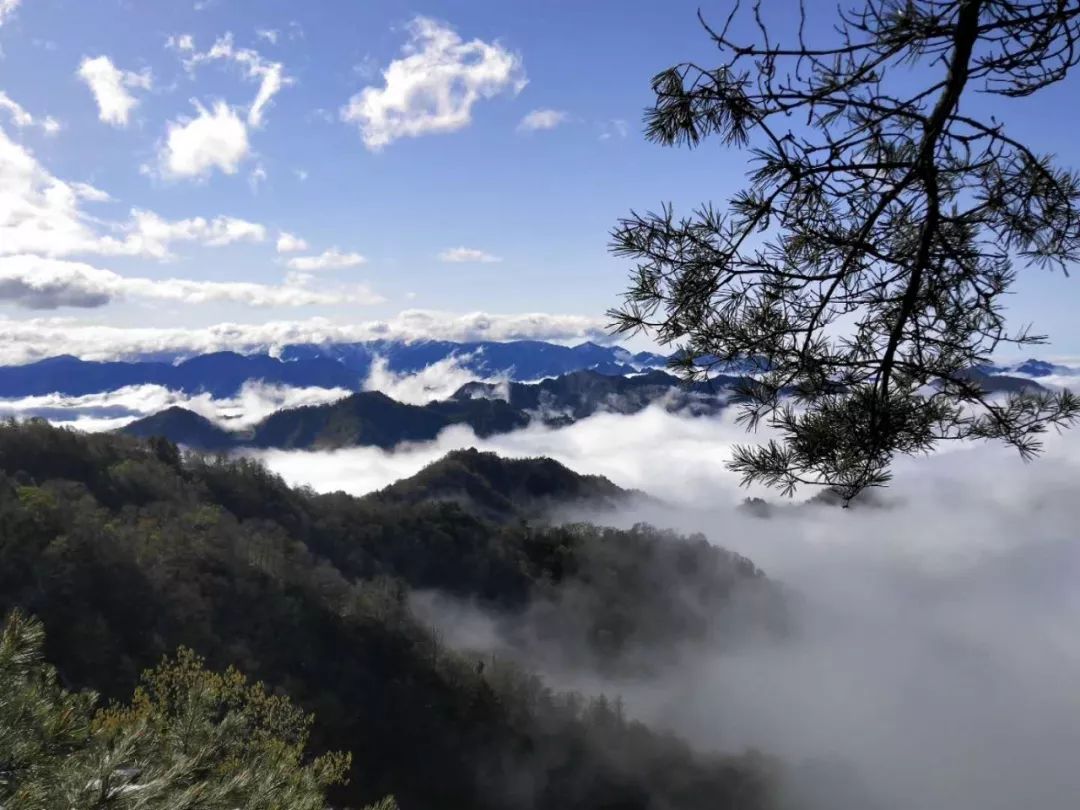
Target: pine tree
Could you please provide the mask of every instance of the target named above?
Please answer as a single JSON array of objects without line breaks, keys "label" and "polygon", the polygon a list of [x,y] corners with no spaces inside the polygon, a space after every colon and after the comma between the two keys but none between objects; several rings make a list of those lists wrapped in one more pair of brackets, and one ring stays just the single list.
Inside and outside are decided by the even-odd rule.
[{"label": "pine tree", "polygon": [[1039,344],[1043,337],[1007,329],[1001,301],[1022,268],[1066,268],[1080,257],[1080,178],[1008,134],[1000,120],[975,113],[965,101],[977,92],[999,100],[1029,96],[1064,80],[1080,60],[1080,3],[1057,0],[867,0],[861,9],[839,14],[836,39],[817,47],[804,40],[805,8],[793,19],[792,44],[784,44],[765,21],[760,0],[747,19],[758,41],[739,43],[731,33],[739,5],[718,30],[701,21],[724,59],[717,68],[680,64],[654,77],[655,105],[647,114],[647,137],[662,144],[696,146],[712,135],[729,144],[752,147],[751,185],[731,198],[725,212],[709,205],[682,219],[671,208],[622,220],[613,235],[613,251],[637,262],[624,305],[612,312],[618,331],[646,330],[662,344],[680,346],[680,369],[691,379],[734,364],[757,372],[744,388],[743,421],[752,429],[764,419],[781,439],[737,448],[731,465],[748,483],[757,481],[792,492],[801,484],[827,485],[848,500],[864,488],[886,484],[895,455],[923,453],[945,440],[1002,439],[1028,458],[1040,450],[1040,434],[1080,417],[1080,401],[1069,392],[990,396],[973,371],[1004,344]]},{"label": "pine tree", "polygon": [[40,623],[15,610],[0,629],[0,806],[7,810],[30,810],[53,807],[52,787],[57,774],[66,770],[71,759],[86,749],[92,736],[91,727],[97,696],[88,692],[69,692],[60,686],[55,670],[43,661],[44,632]]},{"label": "pine tree", "polygon": [[[202,659],[187,649],[146,673],[130,704],[100,708],[94,692],[70,692],[60,685],[56,671],[43,660],[44,631],[40,623],[16,609],[0,631],[0,807],[4,810],[65,810],[98,807],[125,810],[195,810],[324,810],[327,788],[344,780],[351,758],[338,752],[311,759],[306,752],[312,717],[233,669],[221,674],[207,670]],[[372,810],[396,810],[393,798],[386,798]]]}]

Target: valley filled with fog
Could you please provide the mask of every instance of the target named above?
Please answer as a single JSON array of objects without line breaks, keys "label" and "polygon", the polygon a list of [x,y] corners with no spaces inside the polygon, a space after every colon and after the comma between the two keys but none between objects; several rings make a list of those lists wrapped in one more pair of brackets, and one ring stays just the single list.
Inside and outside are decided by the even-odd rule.
[{"label": "valley filled with fog", "polygon": [[[1074,685],[1080,678],[1080,644],[1073,630],[1080,620],[1080,550],[1075,543],[1080,507],[1073,490],[1080,477],[1080,436],[1049,433],[1044,457],[1030,465],[1006,448],[966,442],[897,463],[893,484],[842,509],[808,490],[789,500],[763,490],[745,489],[726,465],[734,445],[769,438],[768,430],[748,435],[730,407],[710,415],[685,413],[662,399],[632,413],[604,408],[559,427],[539,421],[508,432],[479,437],[468,425],[451,425],[431,441],[326,449],[240,449],[289,484],[319,493],[367,495],[415,475],[453,451],[472,448],[508,459],[551,458],[578,474],[602,476],[634,494],[614,506],[580,503],[546,512],[546,520],[629,528],[641,523],[694,535],[746,557],[783,589],[793,608],[784,634],[750,633],[736,643],[699,639],[626,651],[625,658],[648,663],[614,672],[581,653],[585,642],[539,621],[541,607],[513,614],[436,590],[416,590],[412,610],[456,650],[517,660],[555,688],[619,698],[628,716],[676,734],[701,750],[762,750],[791,764],[787,788],[816,808],[844,806],[1005,810],[1022,804],[1063,809],[1080,790],[1072,755],[1080,746],[1080,707]],[[16,419],[36,416],[82,430],[105,431],[177,405],[231,430],[243,430],[278,410],[338,402],[351,394],[347,389],[281,386],[252,380],[224,398],[143,384],[92,394],[8,398],[0,407]],[[394,372],[378,361],[358,388],[418,406],[445,398],[477,376],[454,357],[412,373]],[[693,601],[675,577],[661,586],[677,600]],[[736,608],[750,626],[759,607],[751,601]],[[496,398],[511,376],[487,377]],[[1040,377],[1042,385],[1058,385],[1071,377]]]},{"label": "valley filled with fog", "polygon": [[[563,430],[527,430],[483,442],[462,429],[449,430],[433,444],[395,450],[353,449],[322,453],[270,451],[259,458],[290,482],[326,491],[370,492],[414,473],[452,449],[472,446],[511,457],[551,456],[577,472],[599,474],[662,500],[600,512],[576,512],[561,517],[627,527],[639,521],[706,535],[712,543],[742,553],[793,592],[798,605],[793,639],[758,642],[727,653],[689,645],[659,664],[654,678],[622,679],[550,667],[557,659],[542,645],[516,650],[555,685],[622,696],[629,712],[706,748],[759,748],[805,764],[804,775],[828,807],[847,777],[859,780],[880,806],[1004,810],[1024,805],[1064,809],[1080,791],[1073,753],[1080,748],[1080,641],[1073,630],[1080,621],[1080,547],[1076,544],[1080,510],[1074,487],[1080,478],[1080,436],[1048,436],[1046,457],[1028,465],[1004,447],[962,446],[898,465],[894,484],[871,503],[846,510],[824,505],[800,506],[763,493],[748,493],[724,466],[732,444],[749,438],[728,419],[697,419],[670,415],[657,408],[632,416],[598,415]],[[450,639],[473,648],[508,649],[499,620],[468,604],[440,604],[427,615]],[[766,518],[737,507],[748,494],[766,495],[777,506]]]}]

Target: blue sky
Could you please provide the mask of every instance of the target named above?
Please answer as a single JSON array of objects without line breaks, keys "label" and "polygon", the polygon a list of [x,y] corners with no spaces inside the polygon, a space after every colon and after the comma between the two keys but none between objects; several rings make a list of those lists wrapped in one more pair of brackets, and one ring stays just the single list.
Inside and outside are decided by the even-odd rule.
[{"label": "blue sky", "polygon": [[[0,285],[0,335],[11,341],[67,333],[95,340],[124,328],[143,339],[162,330],[204,329],[215,324],[328,323],[355,329],[374,320],[410,334],[571,337],[596,333],[625,284],[627,266],[607,254],[607,234],[619,216],[670,201],[681,207],[726,199],[743,181],[744,156],[712,143],[693,153],[656,147],[640,137],[641,110],[650,102],[649,79],[657,70],[684,59],[711,61],[712,49],[694,17],[699,2],[465,0],[425,3],[264,0],[0,0],[0,89],[9,107],[0,113],[9,201],[0,216],[26,208],[42,221],[37,233],[10,240]],[[1055,335],[1054,354],[1080,352],[1073,282],[1036,271],[1024,277],[1010,306],[1015,316]],[[1077,166],[1075,106],[1063,85],[1006,116],[1013,133]],[[417,88],[437,93],[452,78],[456,89],[442,109],[433,112]],[[831,23],[833,4],[822,2],[814,27]]]}]

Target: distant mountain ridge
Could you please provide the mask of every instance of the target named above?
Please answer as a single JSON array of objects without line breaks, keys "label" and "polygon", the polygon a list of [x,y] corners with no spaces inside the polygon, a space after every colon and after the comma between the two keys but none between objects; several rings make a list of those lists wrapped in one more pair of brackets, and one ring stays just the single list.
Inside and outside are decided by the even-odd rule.
[{"label": "distant mountain ridge", "polygon": [[304,449],[325,449],[352,446],[371,446],[390,449],[403,442],[432,440],[449,425],[466,424],[480,437],[509,432],[528,425],[529,417],[499,400],[453,401],[436,401],[421,406],[398,402],[380,392],[370,391],[357,393],[334,403],[278,411],[257,424],[248,443],[258,448]]},{"label": "distant mountain ridge", "polygon": [[159,436],[189,447],[214,451],[240,447],[267,449],[330,449],[354,446],[373,446],[388,450],[403,442],[430,441],[452,424],[469,426],[479,438],[510,432],[537,422],[552,427],[562,427],[601,411],[629,414],[637,412],[654,403],[662,403],[670,410],[698,415],[718,412],[728,404],[736,377],[688,385],[661,370],[631,377],[606,375],[595,371],[579,371],[535,384],[511,383],[500,385],[468,383],[448,399],[417,405],[399,402],[378,391],[358,392],[332,403],[279,410],[244,432],[230,432],[190,410],[175,406],[127,425],[120,432],[144,438]]},{"label": "distant mountain ridge", "polygon": [[645,368],[664,367],[668,361],[668,356],[647,352],[632,353],[620,346],[604,346],[591,342],[570,346],[531,340],[502,342],[492,341],[462,342],[429,340],[412,342],[394,341],[374,341],[346,344],[297,344],[284,347],[280,356],[285,361],[306,361],[314,359],[333,359],[355,373],[367,375],[378,360],[386,362],[388,370],[398,374],[415,373],[452,357],[457,359],[459,365],[479,378],[503,376],[521,381],[557,376],[575,371],[588,369],[607,374],[624,374]]},{"label": "distant mountain ridge", "polygon": [[978,370],[991,375],[1005,375],[1018,374],[1034,378],[1039,378],[1057,375],[1068,376],[1080,374],[1080,368],[1071,367],[1066,365],[1056,364],[1034,358],[1030,358],[1024,361],[1009,365],[999,365],[995,364],[980,366]]},{"label": "distant mountain ridge", "polygon": [[[432,441],[444,430],[455,425],[467,426],[480,438],[507,433],[536,424],[552,428],[564,427],[598,413],[633,414],[657,404],[670,412],[704,417],[722,412],[736,398],[740,377],[719,377],[689,384],[659,369],[632,376],[613,376],[586,369],[536,383],[466,383],[449,398],[419,405],[400,402],[378,391],[357,392],[331,403],[283,409],[269,415],[244,432],[229,431],[197,413],[175,406],[128,424],[120,432],[144,438],[159,436],[190,448],[217,451],[239,448],[326,450],[346,447],[369,446],[388,450],[406,442]],[[988,375],[973,371],[969,376],[987,391],[1011,393],[1042,390],[1036,382],[1024,378]]]},{"label": "distant mountain ridge", "polygon": [[514,382],[499,384],[476,382],[466,384],[453,394],[453,400],[469,400],[501,397],[513,407],[539,417],[550,424],[585,418],[601,410],[626,414],[635,413],[662,399],[669,410],[690,412],[698,415],[716,413],[727,405],[741,378],[729,376],[718,376],[706,381],[684,382],[673,375],[660,370],[652,370],[632,376],[611,377],[588,371],[580,371],[530,384]]},{"label": "distant mountain ridge", "polygon": [[[437,364],[451,362],[478,380],[505,379],[515,382],[529,382],[587,370],[614,377],[655,371],[665,368],[671,358],[652,352],[633,353],[621,346],[605,346],[590,342],[569,346],[530,340],[503,342],[404,341],[380,340],[354,343],[298,344],[284,346],[277,356],[223,351],[198,355],[172,362],[155,359],[128,361],[88,361],[66,354],[18,366],[0,366],[0,399],[56,394],[70,396],[98,394],[138,385],[155,385],[191,395],[204,393],[219,398],[235,396],[246,383],[255,382],[291,387],[338,388],[359,393],[375,367],[398,376],[418,373]],[[1033,359],[1010,366],[985,366],[975,370],[994,377],[1014,374],[1029,378],[1075,374],[1080,370]]]},{"label": "distant mountain ridge", "polygon": [[411,374],[451,359],[478,379],[501,377],[517,380],[534,380],[586,369],[614,376],[667,365],[667,357],[647,352],[632,353],[621,347],[585,343],[570,347],[537,341],[459,343],[447,341],[372,341],[363,343],[285,346],[278,357],[262,354],[246,355],[228,351],[199,355],[173,363],[154,361],[87,361],[67,354],[23,365],[0,367],[0,397],[9,398],[58,394],[77,396],[106,392],[133,385],[153,384],[190,394],[208,393],[216,397],[234,396],[246,382],[255,381],[286,386],[336,388],[359,392],[377,362],[385,363],[385,370],[395,374]]},{"label": "distant mountain ridge", "polygon": [[234,396],[247,381],[255,380],[287,386],[358,389],[364,380],[333,360],[318,357],[303,363],[288,363],[267,355],[241,355],[230,351],[197,356],[174,365],[161,362],[107,362],[87,361],[68,355],[51,358],[26,365],[0,367],[0,397],[42,396],[55,393],[74,396],[108,392],[129,386],[151,384],[190,394],[208,393],[215,397]]}]

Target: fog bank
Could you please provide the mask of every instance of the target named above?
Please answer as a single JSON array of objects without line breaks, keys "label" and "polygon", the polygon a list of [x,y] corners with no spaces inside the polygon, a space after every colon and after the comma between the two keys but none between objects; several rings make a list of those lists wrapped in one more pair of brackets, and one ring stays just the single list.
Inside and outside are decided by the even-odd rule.
[{"label": "fog bank", "polygon": [[468,427],[454,426],[442,432],[435,441],[385,451],[375,448],[349,448],[332,451],[266,451],[257,456],[292,484],[312,486],[316,491],[344,491],[358,495],[373,491],[413,474],[453,449],[472,447],[514,458],[548,456],[581,473],[604,475],[623,487],[644,490],[658,497],[682,503],[738,503],[748,492],[738,490],[738,479],[724,467],[732,443],[748,438],[728,414],[717,418],[679,416],[668,413],[657,405],[634,415],[598,414],[564,428],[553,429],[537,424],[518,431],[480,439]]},{"label": "fog bank", "polygon": [[[672,504],[595,515],[566,515],[628,526],[639,520],[707,535],[711,541],[744,554],[797,594],[797,633],[788,641],[763,641],[723,654],[707,648],[686,649],[655,679],[610,681],[589,672],[547,670],[555,685],[621,694],[630,713],[683,735],[699,747],[733,750],[752,745],[798,764],[826,760],[848,764],[879,807],[900,810],[1013,810],[1017,807],[1072,810],[1080,793],[1080,771],[1073,762],[1080,747],[1080,464],[1080,434],[1049,435],[1045,457],[1026,465],[1007,448],[989,445],[958,446],[928,458],[900,460],[881,508],[781,507],[768,519],[734,508],[748,493],[723,466],[733,442],[750,439],[728,419],[691,419],[650,409],[633,417],[600,415],[561,430],[530,429],[480,442],[467,430],[448,430],[435,443],[389,452],[361,449],[322,453],[267,453],[264,460],[291,481],[362,493],[414,472],[454,447],[474,446],[512,456],[549,455],[580,472],[603,473],[622,486],[639,488]],[[447,638],[470,647],[500,647],[496,623],[457,608],[448,613]],[[796,789],[824,794],[820,807],[847,809],[833,772],[807,767]],[[528,663],[544,668],[542,655]]]},{"label": "fog bank", "polygon": [[151,384],[129,386],[106,392],[75,396],[58,393],[18,398],[0,398],[0,418],[13,417],[21,419],[36,417],[44,418],[54,424],[93,432],[117,429],[135,420],[174,406],[182,407],[195,412],[225,428],[239,430],[249,427],[277,410],[332,402],[350,394],[343,388],[302,387],[274,385],[249,380],[234,397],[216,398],[207,393],[190,394]]}]

